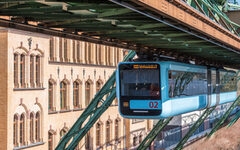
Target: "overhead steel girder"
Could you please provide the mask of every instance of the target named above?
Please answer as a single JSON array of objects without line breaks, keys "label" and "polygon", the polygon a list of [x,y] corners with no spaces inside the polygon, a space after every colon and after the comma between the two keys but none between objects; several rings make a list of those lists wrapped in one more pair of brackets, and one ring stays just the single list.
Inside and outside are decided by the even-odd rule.
[{"label": "overhead steel girder", "polygon": [[[116,90],[114,86],[115,82],[115,71],[108,80],[92,100],[91,102],[84,111],[71,128],[62,138],[57,146],[55,150],[72,150],[77,146],[79,142],[87,133],[94,124],[99,118],[108,108],[116,97]],[[129,51],[129,54],[125,57],[123,61],[129,60],[135,56],[135,52],[133,51]],[[106,98],[104,101],[104,96],[106,96]]]}]

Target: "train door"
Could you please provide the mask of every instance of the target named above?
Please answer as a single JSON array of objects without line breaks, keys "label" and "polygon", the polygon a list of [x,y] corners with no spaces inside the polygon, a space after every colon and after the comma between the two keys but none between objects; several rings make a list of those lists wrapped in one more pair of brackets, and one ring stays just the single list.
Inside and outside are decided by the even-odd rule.
[{"label": "train door", "polygon": [[208,78],[207,76],[208,84],[208,107],[210,107],[214,106],[219,103],[220,98],[219,93],[218,84],[219,86],[219,71],[213,68],[209,68],[207,72],[208,72]]}]

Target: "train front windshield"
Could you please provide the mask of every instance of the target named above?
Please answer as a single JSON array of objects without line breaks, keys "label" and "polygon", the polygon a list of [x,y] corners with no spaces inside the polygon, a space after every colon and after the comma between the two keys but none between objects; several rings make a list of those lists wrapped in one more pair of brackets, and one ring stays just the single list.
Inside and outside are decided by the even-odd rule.
[{"label": "train front windshield", "polygon": [[139,97],[144,97],[148,98],[155,97],[159,97],[160,95],[160,84],[159,77],[160,79],[159,71],[156,67],[156,69],[133,69],[133,67],[129,66],[122,66],[120,73],[120,82],[121,80],[120,87],[120,92],[121,96],[126,96],[138,98]]},{"label": "train front windshield", "polygon": [[[123,64],[119,65],[119,74],[120,88],[119,86],[120,94],[120,105],[122,105],[121,110],[123,114],[127,115],[131,115],[135,116],[142,115],[141,112],[146,114],[143,115],[159,115],[160,111],[153,108],[147,108],[148,107],[150,106],[151,107],[151,100],[157,100],[159,101],[161,99],[160,72],[160,66],[159,64],[151,63],[140,63],[142,64],[134,63],[130,63],[128,64]],[[128,103],[130,107],[125,107],[123,106],[123,102]],[[147,106],[147,107],[141,107],[142,105]],[[143,111],[135,111],[137,110],[145,110]]]}]

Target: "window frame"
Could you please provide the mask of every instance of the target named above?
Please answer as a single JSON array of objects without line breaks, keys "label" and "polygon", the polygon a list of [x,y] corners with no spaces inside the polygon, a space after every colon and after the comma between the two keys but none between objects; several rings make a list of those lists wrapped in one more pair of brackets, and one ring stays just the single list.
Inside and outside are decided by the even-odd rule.
[{"label": "window frame", "polygon": [[68,86],[67,88],[67,83],[66,83],[63,81],[61,81],[60,84],[60,109],[62,110],[66,110],[67,108],[67,90]]},{"label": "window frame", "polygon": [[30,142],[33,143],[34,143],[34,115],[32,112],[30,115],[30,127],[29,125],[30,129],[30,137],[29,135],[30,139]]},{"label": "window frame", "polygon": [[40,81],[41,83],[40,79],[41,81],[41,56],[37,55],[36,57],[36,61],[34,62],[36,62],[35,66],[36,64],[35,72],[36,70],[35,74],[36,72],[36,79],[35,77],[36,87],[41,87],[40,83],[41,85]]},{"label": "window frame", "polygon": [[106,123],[106,143],[107,145],[111,143],[111,123],[112,122],[108,121]]},{"label": "window frame", "polygon": [[97,123],[96,126],[96,144],[97,148],[99,146],[101,146],[101,126],[103,126],[99,123]]},{"label": "window frame", "polygon": [[26,69],[25,71],[26,67],[26,61],[25,63],[26,59],[26,55],[22,54],[20,56],[20,80],[21,88],[25,88],[26,80],[25,82],[25,78],[26,74],[25,76]]},{"label": "window frame", "polygon": [[41,123],[40,125],[41,121],[41,120],[40,116],[41,118],[40,112],[37,112],[35,118],[35,140],[36,142],[40,142],[40,136],[41,132],[40,134]]},{"label": "window frame", "polygon": [[86,81],[85,84],[85,107],[86,107],[90,104],[91,100],[91,83],[88,81]]},{"label": "window frame", "polygon": [[78,81],[74,81],[73,84],[73,104],[74,108],[80,108],[80,83]]},{"label": "window frame", "polygon": [[15,113],[14,117],[13,128],[13,143],[14,147],[17,147],[18,145],[18,123],[19,119],[17,115]]},{"label": "window frame", "polygon": [[18,86],[18,75],[19,77],[18,70],[18,66],[19,68],[18,63],[19,55],[18,54],[14,54],[14,87],[17,88]]},{"label": "window frame", "polygon": [[19,131],[20,129],[19,142],[21,146],[24,145],[25,145],[25,115],[23,114],[21,114],[20,119],[20,123],[19,126],[20,128]]},{"label": "window frame", "polygon": [[50,132],[48,132],[48,150],[53,150],[53,136],[54,134]]},{"label": "window frame", "polygon": [[54,92],[54,85],[50,80],[48,83],[48,109],[49,111],[53,111],[53,106]]}]

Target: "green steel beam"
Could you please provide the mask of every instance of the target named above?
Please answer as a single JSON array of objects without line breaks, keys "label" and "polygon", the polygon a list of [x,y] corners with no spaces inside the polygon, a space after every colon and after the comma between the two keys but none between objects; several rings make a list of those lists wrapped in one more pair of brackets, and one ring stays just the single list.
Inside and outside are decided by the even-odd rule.
[{"label": "green steel beam", "polygon": [[238,111],[234,117],[230,122],[227,127],[228,129],[230,127],[237,122],[240,117],[240,111]]},{"label": "green steel beam", "polygon": [[173,117],[169,117],[171,118],[167,118],[166,120],[162,119],[161,118],[158,122],[153,128],[150,132],[145,138],[142,142],[137,149],[138,150],[145,150],[149,147],[152,142],[164,127],[171,121]]},{"label": "green steel beam", "polygon": [[232,104],[226,112],[220,119],[208,135],[207,137],[209,138],[210,137],[214,134],[225,121],[230,114],[233,110],[236,106],[237,108],[237,104],[238,106],[240,102],[240,96],[237,97],[237,98]]},{"label": "green steel beam", "polygon": [[204,112],[193,125],[191,128],[184,137],[184,138],[181,139],[181,140],[174,149],[175,150],[180,150],[182,149],[184,145],[192,135],[200,126],[204,121],[216,107],[217,106],[213,106],[215,107],[207,108]]},{"label": "green steel beam", "polygon": [[[115,75],[115,71],[101,89],[95,96],[92,100],[91,102],[81,115],[74,124],[71,128],[63,137],[60,141],[55,150],[72,150],[77,146],[79,142],[86,134],[94,124],[99,118],[108,108],[116,97],[116,90],[114,86],[115,82]],[[125,57],[123,61],[127,61],[135,56],[135,51],[130,51],[128,55]],[[105,101],[104,99],[105,95],[106,97]]]},{"label": "green steel beam", "polygon": [[120,15],[132,12],[132,10],[124,8],[120,8],[122,9],[116,9],[108,11],[105,12],[98,15],[98,17],[102,18],[100,17],[106,17]]}]

